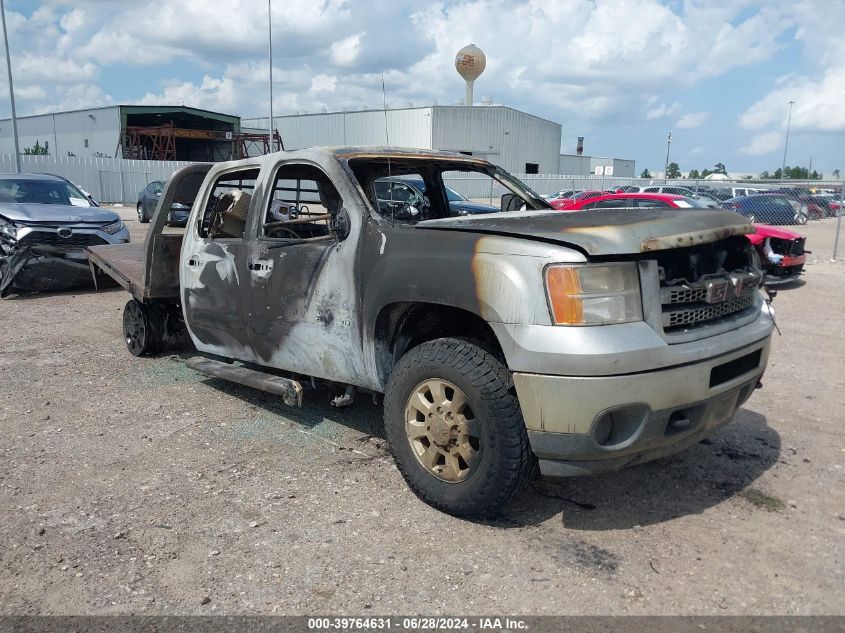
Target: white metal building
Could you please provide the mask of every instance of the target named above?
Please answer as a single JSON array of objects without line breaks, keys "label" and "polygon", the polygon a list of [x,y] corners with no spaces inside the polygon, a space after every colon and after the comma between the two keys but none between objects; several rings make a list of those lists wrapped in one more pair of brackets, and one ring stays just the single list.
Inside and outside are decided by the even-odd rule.
[{"label": "white metal building", "polygon": [[[274,128],[279,131],[286,149],[297,149],[310,146],[327,145],[394,146],[455,151],[483,158],[516,174],[558,174],[562,128],[560,124],[508,107],[499,105],[451,106],[434,106],[397,109],[354,111],[290,115],[274,117]],[[267,129],[267,117],[241,120],[245,128]]]},{"label": "white metal building", "polygon": [[[206,161],[228,160],[233,157],[234,140],[240,131],[240,117],[182,106],[148,106],[117,105],[21,117],[17,118],[20,153],[33,146],[46,147],[50,156],[87,158],[116,157],[143,159]],[[0,154],[14,154],[11,119],[1,119],[0,124]]]},{"label": "white metal building", "polygon": [[635,177],[635,160],[600,157],[572,154],[560,154],[559,161],[559,174],[574,176],[592,176],[590,175],[625,177]]}]

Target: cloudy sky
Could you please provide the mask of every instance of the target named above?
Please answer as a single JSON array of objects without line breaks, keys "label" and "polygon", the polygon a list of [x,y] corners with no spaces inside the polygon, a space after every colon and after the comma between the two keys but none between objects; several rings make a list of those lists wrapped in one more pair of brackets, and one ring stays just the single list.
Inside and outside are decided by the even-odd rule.
[{"label": "cloudy sky", "polygon": [[[463,83],[453,68],[455,52],[472,41],[488,54],[487,72],[476,82],[476,95],[563,123],[563,152],[574,152],[577,135],[586,137],[586,153],[636,159],[639,169],[663,170],[667,133],[672,130],[671,158],[685,170],[725,163],[730,172],[772,171],[781,165],[789,100],[794,100],[787,164],[809,164],[826,173],[845,168],[845,0],[663,0],[458,0],[435,2],[400,0],[273,0],[275,113],[381,106],[381,73],[385,74],[389,105],[453,104],[463,97]],[[266,41],[267,0],[5,0],[19,115],[118,103],[182,104],[246,116],[263,116],[268,108]],[[1,75],[0,115],[9,114],[5,72]]]}]

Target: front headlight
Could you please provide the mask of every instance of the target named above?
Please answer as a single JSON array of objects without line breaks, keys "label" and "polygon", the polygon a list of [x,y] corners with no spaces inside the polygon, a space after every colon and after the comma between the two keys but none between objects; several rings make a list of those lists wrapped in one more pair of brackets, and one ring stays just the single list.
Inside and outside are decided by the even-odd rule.
[{"label": "front headlight", "polygon": [[545,270],[546,289],[552,320],[556,325],[600,325],[624,323],[643,320],[638,270],[635,263],[612,263],[614,264],[550,265]]},{"label": "front headlight", "polygon": [[118,218],[118,220],[109,224],[100,227],[106,232],[113,235],[125,228],[125,226],[122,220]]}]

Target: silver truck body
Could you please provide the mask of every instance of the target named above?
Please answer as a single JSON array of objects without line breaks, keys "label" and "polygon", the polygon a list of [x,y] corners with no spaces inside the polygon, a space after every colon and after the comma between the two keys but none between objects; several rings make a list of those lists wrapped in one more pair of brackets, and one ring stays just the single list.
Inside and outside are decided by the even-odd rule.
[{"label": "silver truck body", "polygon": [[[196,197],[177,259],[169,268],[146,261],[147,280],[122,281],[127,288],[177,288],[172,275],[178,274],[178,294],[137,299],[178,304],[193,343],[199,352],[383,393],[396,363],[413,346],[439,336],[468,337],[482,342],[503,359],[510,372],[533,451],[544,474],[560,476],[606,471],[652,459],[687,447],[729,421],[758,384],[766,366],[773,323],[759,291],[759,264],[743,235],[753,230],[740,215],[716,209],[558,212],[487,162],[451,153],[393,149],[319,148],[274,154],[210,167]],[[391,173],[435,174],[450,170],[481,171],[514,190],[523,209],[479,216],[445,217],[445,195],[439,203],[437,179],[427,183],[432,215],[404,224],[380,213],[373,190],[373,180]],[[551,265],[601,265],[610,263],[635,267],[642,310],[641,318],[618,324],[572,326],[555,324],[543,276]],[[328,228],[304,237],[290,220],[285,237],[267,235],[269,212],[280,189],[276,172],[318,174],[322,198],[328,187],[342,200],[342,211],[324,199]],[[252,183],[235,235],[210,237],[208,214],[221,197],[214,194],[221,178],[248,177]],[[167,184],[156,215],[169,205],[178,184],[178,174]],[[93,260],[108,271],[108,257],[92,249]],[[169,275],[169,281],[149,282],[155,275]],[[147,261],[155,250],[154,239],[147,246]],[[343,234],[333,223],[342,216]],[[156,216],[151,232],[164,221]]]}]

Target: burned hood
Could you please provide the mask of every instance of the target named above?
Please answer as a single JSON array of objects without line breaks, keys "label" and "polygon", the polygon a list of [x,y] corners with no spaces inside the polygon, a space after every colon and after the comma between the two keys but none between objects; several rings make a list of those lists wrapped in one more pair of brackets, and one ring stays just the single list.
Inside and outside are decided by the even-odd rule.
[{"label": "burned hood", "polygon": [[415,226],[419,229],[460,231],[521,237],[572,246],[590,256],[605,256],[619,254],[634,254],[687,246],[719,240],[729,236],[753,233],[754,229],[747,219],[732,211],[709,209],[623,209],[593,210],[568,213],[557,211],[522,211],[468,216],[422,221]]},{"label": "burned hood", "polygon": [[116,221],[119,217],[116,212],[96,207],[84,207],[69,205],[41,204],[11,203],[1,203],[0,208],[0,216],[19,224],[40,223],[65,223],[72,224],[85,223],[104,224]]}]

